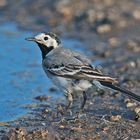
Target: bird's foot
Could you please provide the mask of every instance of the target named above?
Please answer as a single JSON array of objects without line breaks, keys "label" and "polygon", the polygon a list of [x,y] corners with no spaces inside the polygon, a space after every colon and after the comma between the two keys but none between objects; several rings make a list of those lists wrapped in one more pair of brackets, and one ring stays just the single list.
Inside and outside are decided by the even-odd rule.
[{"label": "bird's foot", "polygon": [[70,107],[66,106],[65,111],[67,114],[68,112],[71,117],[73,115],[72,111]]},{"label": "bird's foot", "polygon": [[65,106],[61,104],[58,104],[57,107],[57,117],[59,117],[59,114],[61,116],[65,114]]}]

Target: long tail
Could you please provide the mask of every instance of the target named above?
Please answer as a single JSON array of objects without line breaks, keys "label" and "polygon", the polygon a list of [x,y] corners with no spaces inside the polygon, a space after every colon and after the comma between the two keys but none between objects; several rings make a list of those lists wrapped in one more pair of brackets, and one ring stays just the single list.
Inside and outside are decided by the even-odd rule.
[{"label": "long tail", "polygon": [[136,95],[136,94],[129,91],[116,85],[111,84],[113,83],[108,82],[100,81],[101,85],[105,86],[112,89],[119,91],[132,98],[139,102],[140,102],[140,96]]}]

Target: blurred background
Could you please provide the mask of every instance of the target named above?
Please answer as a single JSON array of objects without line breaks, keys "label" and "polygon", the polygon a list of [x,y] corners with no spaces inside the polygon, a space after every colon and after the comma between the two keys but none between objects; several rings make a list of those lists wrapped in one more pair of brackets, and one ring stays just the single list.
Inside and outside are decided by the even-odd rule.
[{"label": "blurred background", "polygon": [[38,45],[25,41],[25,38],[42,32],[50,31],[59,35],[62,40],[64,46],[85,53],[93,62],[93,64],[98,66],[102,71],[102,67],[104,67],[104,73],[111,74],[119,79],[123,85],[123,86],[128,87],[133,91],[137,93],[140,91],[140,77],[139,73],[140,69],[140,1],[138,0],[75,0],[37,0],[39,1],[31,0],[0,0],[0,122],[14,120],[26,114],[30,109],[29,105],[40,103],[36,97],[43,95],[50,97],[58,98],[62,97],[62,93],[56,90],[46,77],[41,66],[41,55],[37,46]]}]

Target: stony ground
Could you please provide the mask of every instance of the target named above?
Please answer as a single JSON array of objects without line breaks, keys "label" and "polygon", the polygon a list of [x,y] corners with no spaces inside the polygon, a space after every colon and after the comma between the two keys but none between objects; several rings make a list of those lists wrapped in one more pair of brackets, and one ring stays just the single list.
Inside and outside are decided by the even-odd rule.
[{"label": "stony ground", "polygon": [[[99,68],[107,74],[110,74],[118,78],[122,86],[140,95],[140,73],[139,75],[140,67],[140,26],[139,28],[140,20],[140,2],[137,0],[93,0],[84,1],[86,0],[70,0],[72,1],[64,0],[53,1],[49,0],[45,1],[37,0],[39,1],[27,0],[22,1],[12,0],[0,0],[0,11],[2,15],[1,22],[11,21],[12,22],[16,22],[17,26],[22,30],[33,30],[37,32],[48,30],[55,32],[62,37],[66,37],[77,38],[87,45],[81,49],[88,51],[87,52],[93,61],[99,60],[100,64]],[[80,98],[76,97],[74,107],[70,110],[66,112],[64,109],[65,105],[61,104],[66,100],[60,99],[49,105],[45,104],[41,104],[42,99],[52,102],[45,96],[36,98],[40,101],[40,104],[35,106],[31,107],[32,113],[18,120],[8,123],[2,124],[8,127],[0,130],[1,139],[6,140],[22,140],[26,139],[41,140],[54,140],[58,139],[67,140],[92,140],[107,139],[111,140],[115,139],[130,140],[140,139],[140,105],[136,102],[129,99],[117,92],[105,91],[99,91],[95,88],[88,91],[88,99],[84,111],[79,111]]]}]

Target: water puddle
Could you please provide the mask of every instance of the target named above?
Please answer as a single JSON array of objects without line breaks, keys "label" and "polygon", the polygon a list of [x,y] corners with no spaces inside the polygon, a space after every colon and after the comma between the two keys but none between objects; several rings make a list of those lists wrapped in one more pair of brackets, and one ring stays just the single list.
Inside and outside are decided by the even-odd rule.
[{"label": "water puddle", "polygon": [[13,120],[25,114],[30,110],[27,109],[23,107],[29,104],[37,103],[37,101],[33,99],[35,97],[39,95],[43,95],[45,94],[56,97],[56,98],[62,95],[61,93],[57,92],[53,93],[49,92],[49,89],[52,84],[51,83],[46,77],[46,76],[42,69],[41,64],[41,55],[38,48],[33,46],[35,46],[35,44],[27,42],[24,38],[31,35],[33,33],[29,32],[26,32],[18,30],[14,24],[6,24],[0,26],[0,33],[1,31],[0,38],[1,42],[0,51],[0,71],[1,69],[0,76],[0,122]]},{"label": "water puddle", "polygon": [[[50,81],[46,76],[42,69],[41,62],[41,54],[39,51],[38,47],[36,47],[36,44],[27,42],[24,38],[25,38],[32,35],[33,33],[32,32],[22,31],[18,30],[14,24],[5,24],[0,26],[0,33],[1,31],[0,38],[1,45],[0,48],[0,71],[1,69],[0,76],[0,122],[4,122],[14,120],[21,116],[26,114],[29,110],[24,107],[29,104],[34,104],[39,102],[35,100],[34,101],[34,97],[41,95],[45,95],[52,96],[55,98],[61,97],[62,95],[63,94],[57,91],[53,93],[49,91],[49,88],[53,85]],[[80,52],[82,52],[81,48],[84,44],[77,40],[67,38],[63,38],[63,42],[65,47],[71,48],[76,50]]]}]

